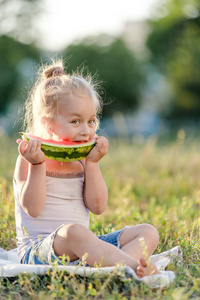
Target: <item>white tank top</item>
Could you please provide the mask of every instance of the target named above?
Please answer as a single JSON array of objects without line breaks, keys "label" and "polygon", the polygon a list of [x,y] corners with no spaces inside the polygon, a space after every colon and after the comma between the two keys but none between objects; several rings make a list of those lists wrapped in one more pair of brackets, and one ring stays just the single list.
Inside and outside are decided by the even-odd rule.
[{"label": "white tank top", "polygon": [[29,216],[23,209],[20,204],[16,182],[14,181],[15,211],[16,230],[17,238],[18,253],[20,260],[31,245],[36,242],[41,238],[43,239],[54,231],[63,224],[80,224],[88,228],[89,226],[89,211],[86,207],[83,200],[84,172],[65,174],[53,172],[47,172],[46,181],[46,201],[39,217],[35,218]]}]

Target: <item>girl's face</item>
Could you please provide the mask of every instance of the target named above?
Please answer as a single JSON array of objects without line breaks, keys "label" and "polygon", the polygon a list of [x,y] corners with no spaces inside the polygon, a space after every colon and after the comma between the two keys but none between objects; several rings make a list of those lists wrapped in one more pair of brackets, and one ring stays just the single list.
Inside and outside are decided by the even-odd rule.
[{"label": "girl's face", "polygon": [[53,134],[52,138],[55,140],[60,140],[67,139],[73,142],[78,141],[85,142],[94,137],[96,129],[96,105],[93,99],[86,96],[82,97],[78,96],[72,96],[72,99],[66,102],[67,103],[62,102],[59,106],[58,115],[53,119],[52,126]]}]

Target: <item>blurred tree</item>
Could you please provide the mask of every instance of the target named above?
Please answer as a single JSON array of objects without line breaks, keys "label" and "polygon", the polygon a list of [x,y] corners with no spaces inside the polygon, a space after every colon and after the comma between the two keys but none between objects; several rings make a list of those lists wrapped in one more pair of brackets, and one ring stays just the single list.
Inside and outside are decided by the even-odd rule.
[{"label": "blurred tree", "polygon": [[41,11],[42,13],[42,6],[43,1],[35,0],[0,0],[0,35],[6,35],[11,36],[18,40],[22,42],[29,43],[33,42],[38,37],[38,33],[36,30],[35,21]]},{"label": "blurred tree", "polygon": [[3,35],[0,38],[0,96],[1,94],[0,101],[0,111],[1,113],[6,111],[7,107],[11,101],[24,101],[24,98],[22,96],[22,91],[24,87],[25,81],[27,81],[26,75],[29,75],[30,70],[30,64],[29,64],[31,60],[39,61],[40,53],[38,49],[33,45],[27,45],[17,41],[10,37]]},{"label": "blurred tree", "polygon": [[199,118],[200,116],[200,34],[200,4],[199,0],[166,0],[159,2],[156,14],[156,18],[149,22],[151,27],[152,31],[147,40],[147,45],[152,54],[152,61],[166,77],[171,86],[173,93],[172,106],[167,117],[176,118]]},{"label": "blurred tree", "polygon": [[64,57],[69,61],[68,72],[74,71],[78,68],[85,67],[85,72],[88,72],[98,78],[101,83],[102,80],[102,86],[105,94],[102,97],[105,103],[109,103],[109,105],[104,105],[104,115],[110,115],[116,111],[129,111],[134,109],[137,107],[139,98],[140,86],[143,81],[143,77],[142,75],[139,61],[135,58],[132,52],[128,49],[123,41],[119,38],[114,38],[107,35],[100,35],[102,36],[87,38],[77,44],[70,45],[63,53]]},{"label": "blurred tree", "polygon": [[34,0],[0,0],[0,95],[1,93],[0,102],[0,114],[5,113],[11,103],[22,101],[26,98],[22,96],[22,92],[26,83],[28,82],[27,78],[31,70],[33,74],[32,66],[35,61],[39,61],[40,52],[34,44],[37,34],[36,28],[34,25],[35,20],[39,13],[42,12],[41,5],[44,1]]}]

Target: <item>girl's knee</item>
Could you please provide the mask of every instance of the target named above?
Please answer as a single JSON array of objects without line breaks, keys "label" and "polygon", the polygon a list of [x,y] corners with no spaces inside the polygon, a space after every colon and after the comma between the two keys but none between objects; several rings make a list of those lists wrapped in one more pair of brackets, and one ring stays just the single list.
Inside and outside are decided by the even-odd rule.
[{"label": "girl's knee", "polygon": [[159,234],[157,230],[153,225],[149,224],[142,224],[144,228],[143,229],[143,230],[145,234],[145,236],[147,236],[150,241],[157,246],[159,242]]},{"label": "girl's knee", "polygon": [[88,229],[87,228],[79,224],[68,224],[70,225],[65,225],[59,230],[59,234],[62,235],[63,238],[68,240],[71,241],[74,239],[78,240],[81,239],[84,234],[84,231]]},{"label": "girl's knee", "polygon": [[61,256],[64,254],[67,256],[69,256],[71,261],[75,260],[79,257],[75,251],[79,246],[82,239],[84,227],[82,225],[76,224],[69,224],[61,227],[57,232],[54,239],[53,244],[54,251],[57,256]]}]

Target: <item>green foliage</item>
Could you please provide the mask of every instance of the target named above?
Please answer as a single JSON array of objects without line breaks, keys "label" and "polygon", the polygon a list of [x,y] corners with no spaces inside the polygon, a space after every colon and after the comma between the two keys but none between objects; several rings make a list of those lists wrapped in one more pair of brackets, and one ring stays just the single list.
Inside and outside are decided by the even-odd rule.
[{"label": "green foliage", "polygon": [[71,45],[64,51],[63,55],[69,63],[68,72],[74,71],[82,67],[86,67],[83,73],[87,73],[88,71],[102,82],[103,88],[105,91],[103,98],[106,99],[105,102],[111,102],[108,106],[104,105],[104,116],[112,114],[115,111],[127,111],[137,108],[139,96],[139,91],[143,78],[139,62],[137,61],[132,52],[128,49],[123,41],[119,38],[114,38],[107,36],[100,36],[98,37],[84,40],[78,44]]},{"label": "green foliage", "polygon": [[[167,250],[172,247],[179,245],[183,252],[183,265],[171,264],[168,270],[173,270],[176,275],[175,281],[167,290],[151,290],[145,285],[138,286],[131,278],[126,278],[123,273],[117,271],[102,278],[95,275],[88,278],[51,270],[44,276],[29,275],[25,274],[9,279],[0,279],[0,299],[114,299],[186,299],[191,298],[198,299],[200,292],[200,249],[200,220],[199,216],[200,196],[200,166],[199,153],[200,141],[184,140],[179,137],[176,141],[169,143],[161,143],[155,139],[149,139],[142,145],[135,142],[127,143],[120,141],[111,140],[109,152],[101,162],[101,169],[109,190],[109,202],[106,212],[100,216],[91,215],[91,229],[96,234],[102,234],[122,228],[126,225],[133,225],[145,222],[153,224],[158,230],[160,237],[160,241],[156,253]],[[0,216],[0,246],[7,250],[16,247],[15,240],[14,205],[12,186],[12,176],[17,155],[17,145],[14,139],[1,138],[0,161],[0,201],[1,205]]]},{"label": "green foliage", "polygon": [[195,0],[189,1],[170,0],[160,3],[160,11],[164,11],[164,16],[150,21],[149,23],[151,27],[152,31],[148,37],[147,44],[152,53],[152,61],[166,76],[171,86],[173,92],[172,107],[170,114],[171,117],[186,117],[199,118],[200,104],[199,98],[200,90],[200,8],[199,1]]},{"label": "green foliage", "polygon": [[[13,103],[13,108],[15,103],[23,103],[26,97],[25,89],[35,73],[33,69],[33,64],[40,59],[40,50],[33,44],[38,36],[35,29],[34,22],[35,19],[38,15],[41,8],[41,2],[39,5],[39,0],[21,0],[17,1],[13,0],[0,0],[0,78],[0,113],[3,114],[8,110],[10,104]],[[12,132],[11,127],[7,131]],[[10,112],[16,110],[14,107]]]},{"label": "green foliage", "polygon": [[0,102],[0,112],[6,111],[7,107],[10,102],[15,101],[24,102],[24,98],[23,94],[25,85],[25,80],[27,83],[27,77],[31,72],[34,73],[32,68],[30,72],[30,63],[32,66],[34,61],[39,61],[40,54],[38,49],[33,45],[27,45],[20,42],[10,37],[4,35],[0,37],[0,95],[1,93]]}]

